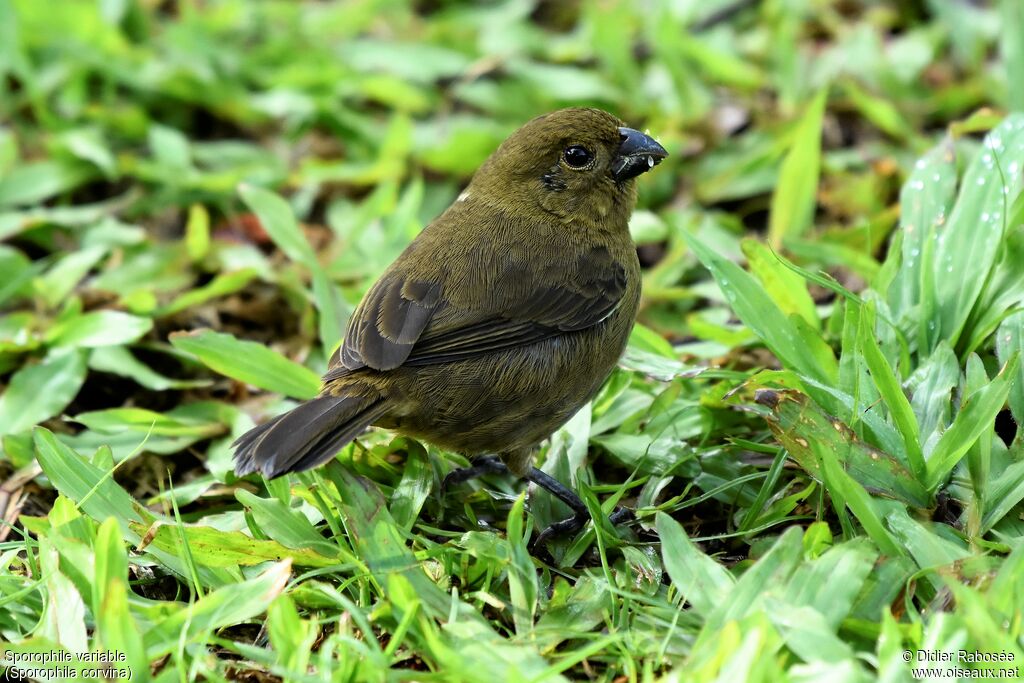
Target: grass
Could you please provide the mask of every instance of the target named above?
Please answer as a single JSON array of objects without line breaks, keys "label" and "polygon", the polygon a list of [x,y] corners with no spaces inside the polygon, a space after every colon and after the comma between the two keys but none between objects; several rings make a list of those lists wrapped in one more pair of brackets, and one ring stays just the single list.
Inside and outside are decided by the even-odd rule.
[{"label": "grass", "polygon": [[[32,665],[99,680],[89,652],[132,681],[289,680],[903,681],[944,675],[911,670],[917,666],[995,673],[1021,664],[1024,603],[1024,368],[1024,99],[1024,31],[1019,3],[811,1],[483,3],[83,0],[0,0],[0,634],[11,658],[49,652]],[[567,512],[558,501],[499,476],[441,495],[439,481],[465,458],[383,431],[371,431],[320,470],[270,481],[232,476],[230,443],[254,424],[311,395],[360,295],[412,237],[447,205],[504,135],[538,112],[579,104],[602,106],[657,137],[673,155],[641,181],[640,205],[631,224],[645,270],[643,307],[627,354],[600,394],[539,450],[538,466],[580,490],[595,522],[539,559],[528,552],[529,539]],[[637,523],[613,529],[606,516],[619,503],[636,508]],[[930,659],[917,651],[982,653],[971,661]]]}]

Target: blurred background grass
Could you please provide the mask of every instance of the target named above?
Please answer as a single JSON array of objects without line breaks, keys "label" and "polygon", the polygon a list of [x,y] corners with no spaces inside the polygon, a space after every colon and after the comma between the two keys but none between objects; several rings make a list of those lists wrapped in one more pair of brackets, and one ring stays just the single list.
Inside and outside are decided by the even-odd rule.
[{"label": "blurred background grass", "polygon": [[[1024,104],[1024,2],[743,0],[500,2],[156,0],[0,0],[0,505],[0,635],[23,649],[123,650],[135,679],[452,680],[654,680],[908,680],[902,648],[972,647],[1020,655],[1022,455],[1015,422],[1024,404],[1013,353],[1020,345],[1021,267],[1020,152],[1012,118],[982,147],[978,135]],[[230,442],[256,422],[311,394],[361,293],[416,233],[455,198],[474,170],[509,132],[540,112],[580,105],[599,106],[655,136],[672,155],[641,182],[640,206],[631,224],[645,271],[643,310],[621,372],[538,456],[545,469],[579,487],[598,518],[619,499],[640,510],[640,522],[620,535],[602,523],[538,561],[526,554],[527,537],[566,512],[540,492],[525,504],[514,481],[488,481],[442,499],[436,483],[461,458],[373,431],[324,472],[270,482],[236,480],[230,472]],[[957,273],[913,235],[941,229],[949,216]],[[1005,198],[956,188],[972,162],[980,185],[1006,185]],[[761,389],[800,389],[778,404]]]}]

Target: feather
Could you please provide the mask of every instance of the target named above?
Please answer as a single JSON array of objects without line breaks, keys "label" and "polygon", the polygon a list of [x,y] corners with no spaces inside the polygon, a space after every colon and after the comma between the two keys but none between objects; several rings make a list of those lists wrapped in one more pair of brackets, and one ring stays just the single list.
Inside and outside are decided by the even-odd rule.
[{"label": "feather", "polygon": [[341,448],[356,437],[370,424],[384,415],[385,407],[381,401],[361,396],[320,396],[249,431],[234,443],[236,473],[240,476],[259,471],[269,479],[290,472],[306,470],[317,466],[332,458]]}]

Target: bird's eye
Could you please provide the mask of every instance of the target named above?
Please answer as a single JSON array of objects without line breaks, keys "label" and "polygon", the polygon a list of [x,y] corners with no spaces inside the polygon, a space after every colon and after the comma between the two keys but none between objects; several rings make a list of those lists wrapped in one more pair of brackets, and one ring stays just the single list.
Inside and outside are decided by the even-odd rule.
[{"label": "bird's eye", "polygon": [[591,152],[585,147],[581,145],[572,145],[565,149],[563,153],[563,157],[565,161],[571,168],[580,169],[585,167],[591,163],[593,156]]}]

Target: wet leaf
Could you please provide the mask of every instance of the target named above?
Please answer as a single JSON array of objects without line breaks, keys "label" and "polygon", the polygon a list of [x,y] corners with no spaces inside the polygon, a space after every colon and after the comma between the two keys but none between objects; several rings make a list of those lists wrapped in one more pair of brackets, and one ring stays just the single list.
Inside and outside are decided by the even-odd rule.
[{"label": "wet leaf", "polygon": [[[1005,364],[1014,356],[1024,356],[1024,312],[1017,312],[1006,318],[1000,326],[996,336],[996,349],[1000,362]],[[1008,396],[1009,406],[1013,416],[1018,425],[1024,424],[1024,367],[1017,369],[1017,375],[1011,383]]]},{"label": "wet leaf", "polygon": [[702,262],[713,274],[726,299],[743,322],[754,331],[786,366],[824,383],[834,383],[839,371],[834,356],[829,350],[824,356],[800,341],[801,333],[775,304],[754,277],[744,271],[737,265],[714,252],[693,235],[687,235],[686,239]]},{"label": "wet leaf", "polygon": [[927,464],[927,486],[930,491],[935,491],[945,480],[959,461],[981,436],[985,432],[991,430],[996,416],[1005,404],[1013,382],[1017,377],[1020,355],[1014,354],[994,379],[966,397],[962,402],[960,410],[950,427],[943,433],[931,454]]},{"label": "wet leaf", "polygon": [[928,493],[904,465],[891,456],[859,440],[851,429],[837,419],[822,412],[804,395],[792,390],[760,390],[757,401],[771,410],[768,424],[773,433],[805,471],[817,480],[822,481],[821,465],[811,446],[811,442],[835,454],[842,468],[871,493],[900,500],[916,507],[925,508],[930,502]]},{"label": "wet leaf", "polygon": [[928,324],[928,348],[932,348],[942,338],[955,346],[963,333],[965,324],[988,278],[1004,239],[1008,209],[1020,193],[1024,178],[1024,113],[1009,116],[986,136],[984,143],[964,173],[959,194],[946,222],[935,229],[933,265],[936,325]]}]

